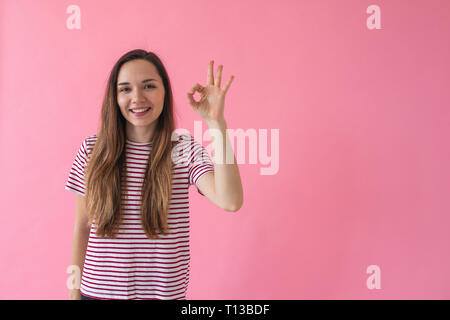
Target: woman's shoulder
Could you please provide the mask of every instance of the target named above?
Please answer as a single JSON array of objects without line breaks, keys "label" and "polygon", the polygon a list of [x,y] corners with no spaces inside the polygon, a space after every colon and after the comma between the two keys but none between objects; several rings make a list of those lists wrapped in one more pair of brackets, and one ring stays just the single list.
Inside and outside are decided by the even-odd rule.
[{"label": "woman's shoulder", "polygon": [[91,153],[94,146],[97,140],[97,134],[91,134],[84,139],[82,143],[82,147],[87,155],[88,155]]},{"label": "woman's shoulder", "polygon": [[196,140],[194,136],[193,137],[191,133],[180,133],[182,134],[174,133],[172,136],[172,141],[175,141],[175,147],[177,148],[190,149],[188,150],[197,149],[201,146],[201,143]]},{"label": "woman's shoulder", "polygon": [[175,132],[172,135],[172,141],[174,141],[177,143],[185,144],[186,143],[195,143],[196,141],[194,137],[190,133],[186,132],[179,133]]},{"label": "woman's shoulder", "polygon": [[85,140],[85,141],[90,142],[95,142],[97,139],[97,134],[91,134],[93,135],[89,135]]},{"label": "woman's shoulder", "polygon": [[84,142],[89,146],[94,145],[97,140],[97,134],[93,134],[91,135],[90,135],[86,138],[85,138]]},{"label": "woman's shoulder", "polygon": [[182,132],[184,133],[179,134],[175,137],[174,138],[175,132],[172,136],[172,141],[176,141],[174,147],[174,148],[179,150],[180,149],[187,150],[191,152],[196,152],[202,148],[202,143],[196,140],[196,138],[189,133]]}]

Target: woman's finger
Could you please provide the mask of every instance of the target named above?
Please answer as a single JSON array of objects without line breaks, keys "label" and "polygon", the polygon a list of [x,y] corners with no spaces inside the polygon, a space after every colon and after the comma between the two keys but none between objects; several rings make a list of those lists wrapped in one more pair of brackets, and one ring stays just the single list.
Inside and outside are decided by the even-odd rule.
[{"label": "woman's finger", "polygon": [[207,78],[207,86],[210,85],[214,85],[213,72],[213,66],[214,62],[215,61],[211,60],[208,67]]},{"label": "woman's finger", "polygon": [[223,67],[223,65],[219,65],[218,70],[216,73],[215,84],[219,89],[221,84],[221,79]]},{"label": "woman's finger", "polygon": [[195,92],[196,91],[201,92],[203,91],[203,87],[198,83],[195,83],[193,87],[191,87],[191,90],[190,88],[189,93],[194,94]]},{"label": "woman's finger", "polygon": [[199,102],[195,101],[194,96],[194,95],[196,91],[200,93],[203,92],[203,88],[204,89],[199,83],[195,83],[193,87],[191,87],[191,88],[187,94],[188,99],[190,104],[196,107],[200,106],[199,105]]},{"label": "woman's finger", "polygon": [[194,100],[193,95],[194,94],[188,93],[187,92],[187,97],[190,105],[196,108],[198,108],[199,103]]},{"label": "woman's finger", "polygon": [[234,77],[233,75],[232,75],[225,85],[223,89],[224,94],[225,94],[230,86],[232,81],[233,81]]}]

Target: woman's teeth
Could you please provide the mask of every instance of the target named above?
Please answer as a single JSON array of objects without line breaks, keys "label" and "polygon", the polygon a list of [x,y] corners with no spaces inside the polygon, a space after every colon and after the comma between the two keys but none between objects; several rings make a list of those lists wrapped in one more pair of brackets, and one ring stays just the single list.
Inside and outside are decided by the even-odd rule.
[{"label": "woman's teeth", "polygon": [[146,108],[148,109],[137,109],[131,110],[131,112],[136,113],[140,113],[148,111],[150,108]]}]

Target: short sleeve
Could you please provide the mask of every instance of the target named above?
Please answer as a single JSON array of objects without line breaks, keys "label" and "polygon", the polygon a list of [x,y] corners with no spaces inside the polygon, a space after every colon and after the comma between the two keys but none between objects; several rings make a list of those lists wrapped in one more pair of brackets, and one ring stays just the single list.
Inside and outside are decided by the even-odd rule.
[{"label": "short sleeve", "polygon": [[70,170],[69,176],[66,184],[65,189],[80,195],[85,196],[85,170],[87,166],[88,157],[87,152],[87,144],[85,139],[79,149],[77,153],[74,161]]},{"label": "short sleeve", "polygon": [[199,193],[203,195],[196,185],[199,178],[203,175],[209,172],[214,172],[214,165],[206,149],[198,142],[191,136],[190,139],[190,149],[188,166],[189,170],[188,172],[190,185],[195,185]]}]

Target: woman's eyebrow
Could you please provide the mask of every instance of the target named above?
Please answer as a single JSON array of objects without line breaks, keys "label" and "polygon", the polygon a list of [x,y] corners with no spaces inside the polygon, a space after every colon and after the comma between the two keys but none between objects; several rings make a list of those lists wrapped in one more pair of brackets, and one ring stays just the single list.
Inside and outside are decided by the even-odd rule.
[{"label": "woman's eyebrow", "polygon": [[[143,80],[142,83],[148,82],[151,81],[158,81],[155,79],[145,79],[147,80]],[[123,85],[127,85],[131,83],[128,82],[122,82],[118,84],[118,86]]]}]

